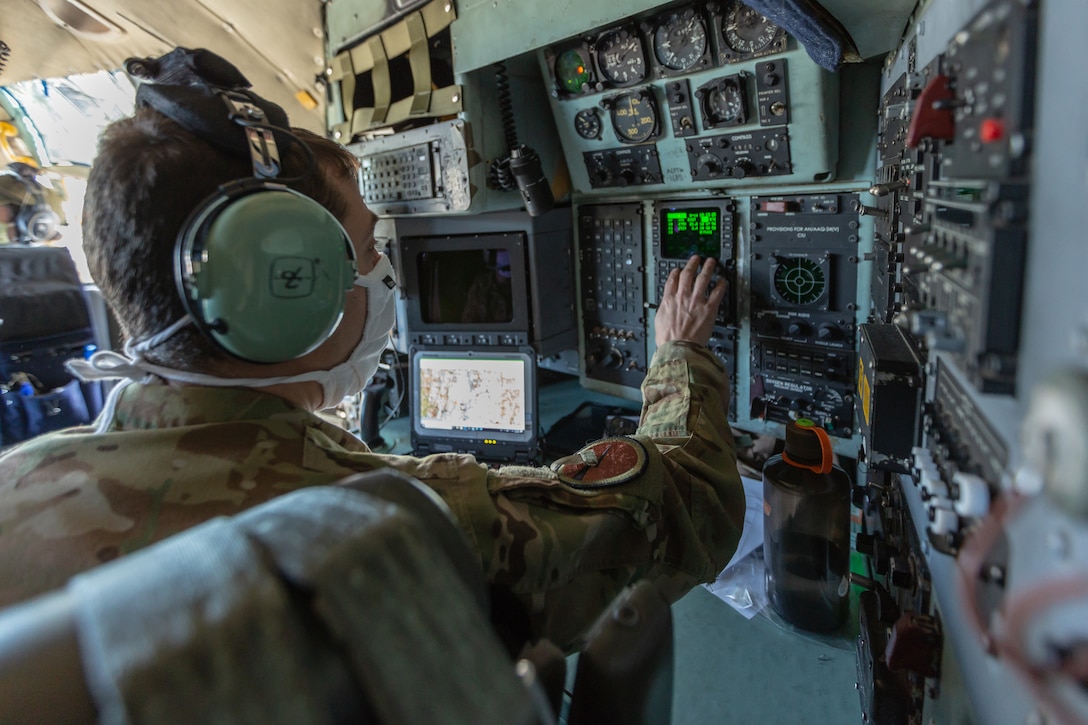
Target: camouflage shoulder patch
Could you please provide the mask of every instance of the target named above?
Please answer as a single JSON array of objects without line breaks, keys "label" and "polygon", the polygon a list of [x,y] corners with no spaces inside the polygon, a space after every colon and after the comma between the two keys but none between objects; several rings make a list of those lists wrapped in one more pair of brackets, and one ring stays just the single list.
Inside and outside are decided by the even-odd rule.
[{"label": "camouflage shoulder patch", "polygon": [[573,455],[562,458],[552,463],[551,467],[557,474],[560,481],[576,489],[594,489],[611,487],[625,483],[639,476],[647,467],[647,453],[643,444],[633,438],[618,437],[603,439],[592,443]]}]

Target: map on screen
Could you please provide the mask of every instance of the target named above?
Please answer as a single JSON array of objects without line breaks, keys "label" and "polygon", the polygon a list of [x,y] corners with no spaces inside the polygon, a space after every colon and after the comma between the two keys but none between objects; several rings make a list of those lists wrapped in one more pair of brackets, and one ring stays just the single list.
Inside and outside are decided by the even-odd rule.
[{"label": "map on screen", "polygon": [[438,430],[523,432],[526,428],[526,399],[525,362],[521,359],[485,358],[476,356],[470,358],[448,357],[422,357],[418,360],[419,370],[419,424],[425,429]]}]

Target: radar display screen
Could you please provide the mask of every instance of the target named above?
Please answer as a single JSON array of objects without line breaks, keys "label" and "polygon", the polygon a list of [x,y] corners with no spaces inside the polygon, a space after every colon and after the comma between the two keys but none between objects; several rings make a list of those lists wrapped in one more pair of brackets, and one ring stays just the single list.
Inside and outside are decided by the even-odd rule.
[{"label": "radar display screen", "polygon": [[788,260],[778,265],[773,272],[774,289],[784,302],[796,305],[807,305],[817,302],[825,296],[827,282],[825,273],[818,262],[802,257]]},{"label": "radar display screen", "polygon": [[663,258],[686,259],[696,254],[717,259],[721,253],[721,243],[720,212],[719,208],[690,208],[686,209],[664,209],[660,211],[661,251]]}]

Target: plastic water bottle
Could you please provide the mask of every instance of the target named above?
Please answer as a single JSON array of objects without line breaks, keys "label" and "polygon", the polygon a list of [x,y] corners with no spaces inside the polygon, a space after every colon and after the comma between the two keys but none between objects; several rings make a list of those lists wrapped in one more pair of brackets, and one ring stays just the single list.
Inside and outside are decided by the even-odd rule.
[{"label": "plastic water bottle", "polygon": [[775,611],[790,624],[815,633],[836,630],[844,621],[849,609],[850,478],[843,469],[833,464],[832,448],[828,434],[809,419],[800,419],[787,424],[784,453],[771,457],[763,467],[764,513],[764,552],[768,599]]}]

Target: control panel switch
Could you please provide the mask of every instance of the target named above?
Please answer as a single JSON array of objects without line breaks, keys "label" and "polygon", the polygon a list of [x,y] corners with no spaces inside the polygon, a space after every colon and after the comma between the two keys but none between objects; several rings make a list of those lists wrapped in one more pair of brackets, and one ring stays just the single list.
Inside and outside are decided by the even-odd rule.
[{"label": "control panel switch", "polygon": [[958,471],[953,476],[952,481],[956,494],[954,501],[954,509],[960,516],[976,518],[983,516],[990,510],[990,492],[988,484],[979,475]]}]

